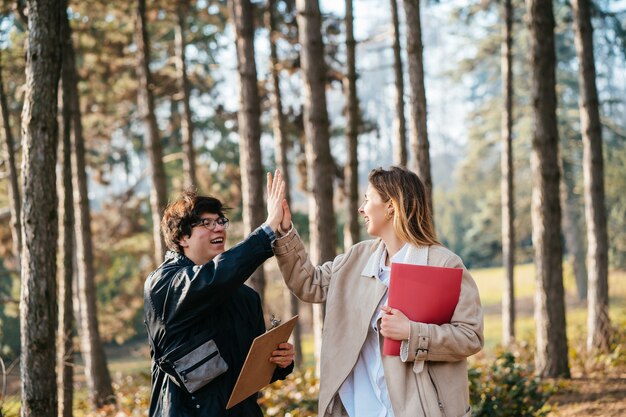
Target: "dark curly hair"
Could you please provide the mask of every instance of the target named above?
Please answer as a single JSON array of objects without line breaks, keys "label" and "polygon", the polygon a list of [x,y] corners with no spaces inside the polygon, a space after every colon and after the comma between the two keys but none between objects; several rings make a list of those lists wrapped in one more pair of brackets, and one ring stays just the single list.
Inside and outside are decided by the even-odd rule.
[{"label": "dark curly hair", "polygon": [[208,213],[216,214],[221,217],[228,208],[224,206],[220,200],[211,196],[199,196],[194,189],[186,189],[182,193],[176,200],[172,202],[166,207],[161,223],[161,229],[165,242],[169,249],[173,250],[179,253],[183,253],[183,249],[179,243],[181,238],[185,236],[190,236],[192,231],[192,225],[201,221],[201,214]]}]

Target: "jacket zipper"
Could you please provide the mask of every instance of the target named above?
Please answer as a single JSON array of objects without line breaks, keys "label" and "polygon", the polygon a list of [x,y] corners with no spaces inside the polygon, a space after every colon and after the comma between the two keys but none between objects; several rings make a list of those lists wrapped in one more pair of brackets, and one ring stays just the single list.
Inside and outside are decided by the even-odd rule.
[{"label": "jacket zipper", "polygon": [[443,416],[444,417],[446,417],[446,414],[444,410],[444,405],[440,398],[440,390],[437,382],[429,367],[428,367],[427,371],[432,384],[435,390],[438,406]]},{"label": "jacket zipper", "polygon": [[180,372],[181,376],[185,377],[186,375],[204,364],[220,353],[216,350],[206,357],[200,361],[186,369]]}]

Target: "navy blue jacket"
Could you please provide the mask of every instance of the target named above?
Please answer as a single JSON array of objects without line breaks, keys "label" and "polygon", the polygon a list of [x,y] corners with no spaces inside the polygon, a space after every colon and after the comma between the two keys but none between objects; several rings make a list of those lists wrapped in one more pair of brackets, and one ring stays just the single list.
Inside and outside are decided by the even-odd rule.
[{"label": "navy blue jacket", "polygon": [[[144,302],[145,320],[156,345],[157,351],[163,355],[201,333],[210,330],[215,332],[214,338],[222,356],[229,366],[227,371],[193,394],[189,394],[180,388],[152,361],[152,387],[149,417],[262,417],[255,394],[229,410],[224,409],[226,405],[254,338],[266,331],[259,294],[243,283],[264,261],[273,255],[270,239],[265,231],[258,227],[247,239],[203,266],[196,265],[184,255],[169,250],[164,262],[148,276],[144,286]],[[276,368],[273,380],[283,379],[293,370],[293,364],[287,368]]]}]

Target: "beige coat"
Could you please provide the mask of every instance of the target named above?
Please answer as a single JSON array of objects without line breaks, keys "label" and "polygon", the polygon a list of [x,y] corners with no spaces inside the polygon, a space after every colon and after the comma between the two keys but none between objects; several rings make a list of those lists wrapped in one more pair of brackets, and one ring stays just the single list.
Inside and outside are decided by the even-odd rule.
[{"label": "beige coat", "polygon": [[[296,231],[274,242],[274,251],[282,274],[288,286],[301,300],[314,303],[327,302],[322,341],[319,403],[319,416],[346,416],[337,391],[355,365],[366,337],[369,323],[386,289],[377,277],[384,245],[381,240],[370,240],[356,244],[345,253],[320,266],[313,266]],[[403,356],[382,356],[385,377],[395,417],[441,416],[446,417],[470,416],[467,365],[466,357],[478,352],[483,347],[483,316],[477,286],[457,255],[440,245],[427,248],[410,247],[408,263],[419,264],[420,253],[424,254],[424,263],[434,266],[464,268],[459,300],[450,324],[436,325],[412,322],[409,342],[403,342]]]}]

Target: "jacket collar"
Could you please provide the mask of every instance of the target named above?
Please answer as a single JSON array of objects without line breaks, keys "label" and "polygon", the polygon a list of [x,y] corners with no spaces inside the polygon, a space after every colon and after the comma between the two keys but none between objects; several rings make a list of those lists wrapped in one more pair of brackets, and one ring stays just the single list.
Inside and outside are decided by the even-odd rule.
[{"label": "jacket collar", "polygon": [[168,250],[165,255],[165,260],[166,262],[171,260],[182,264],[186,266],[195,266],[195,264],[188,258],[185,255],[172,250]]},{"label": "jacket collar", "polygon": [[[381,258],[384,254],[386,249],[384,242],[380,238],[375,250],[361,273],[362,276],[373,277],[378,276],[380,261],[381,263]],[[402,263],[417,265],[428,265],[428,246],[416,247],[409,244],[409,247],[402,261]]]}]

